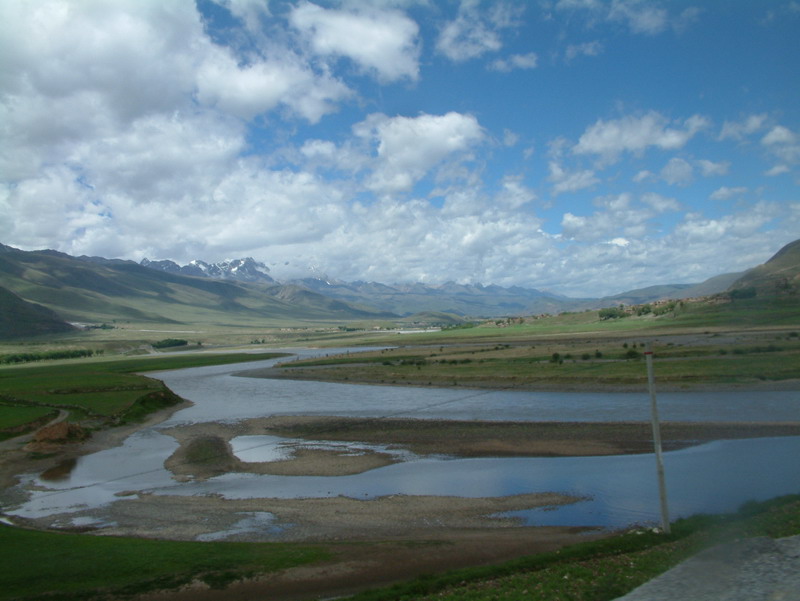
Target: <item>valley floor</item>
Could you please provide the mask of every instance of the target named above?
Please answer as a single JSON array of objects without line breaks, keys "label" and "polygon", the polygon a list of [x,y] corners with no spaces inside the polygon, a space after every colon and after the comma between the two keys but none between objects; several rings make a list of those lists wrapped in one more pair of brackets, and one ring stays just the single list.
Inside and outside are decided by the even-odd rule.
[{"label": "valley floor", "polygon": [[[190,540],[232,527],[241,513],[268,512],[276,516],[276,525],[293,525],[274,540],[314,542],[328,547],[334,559],[234,584],[222,592],[198,584],[181,591],[144,595],[140,601],[216,600],[262,598],[285,600],[335,596],[453,568],[487,564],[547,551],[608,534],[600,530],[566,527],[521,527],[513,520],[486,516],[520,509],[574,502],[572,497],[548,493],[489,498],[421,497],[390,496],[371,500],[358,500],[341,497],[318,499],[262,499],[228,500],[217,497],[173,497],[132,493],[102,510],[102,520],[116,525],[98,530],[94,534]],[[377,427],[370,420],[295,416],[250,420],[234,424],[202,424],[167,430],[181,445],[165,465],[178,478],[199,480],[230,471],[250,471],[254,473],[329,476],[359,473],[396,460],[378,453],[348,456],[328,450],[301,449],[290,461],[253,464],[241,462],[230,453],[229,442],[235,436],[256,433],[315,440],[324,432],[326,440],[350,440],[403,447],[415,453],[469,457],[508,456],[582,456],[652,452],[649,423],[505,423],[432,421],[382,420]],[[0,482],[4,489],[16,483],[15,475],[47,471],[81,455],[116,446],[135,431],[161,422],[181,406],[153,414],[146,423],[98,432],[83,443],[31,446],[29,439],[17,438],[1,443]],[[675,449],[716,439],[800,435],[800,423],[764,424],[680,424],[663,424],[664,448]],[[725,384],[693,382],[691,388],[751,390],[800,390],[800,379]],[[247,376],[328,379],[325,369],[248,371]],[[229,450],[211,464],[194,461],[189,450],[195,442]],[[564,389],[564,383],[551,381],[519,387],[525,389]],[[25,522],[27,526],[47,529],[58,525],[58,518]],[[570,390],[599,390],[596,382],[571,382]],[[499,382],[486,378],[481,387],[501,387]],[[622,385],[606,384],[606,390],[629,389]]]}]

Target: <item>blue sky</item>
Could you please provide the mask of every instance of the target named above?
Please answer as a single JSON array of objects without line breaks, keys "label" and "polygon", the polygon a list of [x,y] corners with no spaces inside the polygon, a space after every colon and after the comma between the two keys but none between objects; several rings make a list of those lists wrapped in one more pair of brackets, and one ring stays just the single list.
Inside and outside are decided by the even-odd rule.
[{"label": "blue sky", "polygon": [[370,0],[332,2],[244,0],[3,0],[0,9],[0,242],[25,249],[54,248],[74,255],[208,261],[250,256],[267,264],[277,279],[317,275],[346,280],[517,285],[577,296],[599,296],[654,284],[692,282],[757,265],[800,234],[800,1],[543,0],[539,2]]}]

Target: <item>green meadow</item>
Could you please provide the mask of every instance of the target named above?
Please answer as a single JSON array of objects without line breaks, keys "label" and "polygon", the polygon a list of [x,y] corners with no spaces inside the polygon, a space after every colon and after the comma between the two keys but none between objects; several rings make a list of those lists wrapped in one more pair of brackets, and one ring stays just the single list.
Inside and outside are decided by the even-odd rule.
[{"label": "green meadow", "polygon": [[151,412],[181,402],[159,381],[139,374],[143,372],[255,361],[281,356],[275,353],[240,353],[222,354],[178,354],[141,357],[123,357],[112,359],[79,359],[48,362],[44,361],[15,366],[0,367],[0,437],[7,438],[20,433],[20,427],[27,423],[36,426],[42,417],[57,414],[59,410],[68,411],[70,422],[82,422],[90,428],[104,427],[141,419]]}]

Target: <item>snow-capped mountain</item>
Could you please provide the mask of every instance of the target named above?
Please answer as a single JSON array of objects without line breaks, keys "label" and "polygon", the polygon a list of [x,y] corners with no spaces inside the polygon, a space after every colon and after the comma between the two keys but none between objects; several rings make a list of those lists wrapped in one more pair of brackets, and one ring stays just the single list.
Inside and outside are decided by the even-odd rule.
[{"label": "snow-capped mountain", "polygon": [[200,260],[193,261],[186,265],[181,266],[170,260],[151,261],[146,258],[141,261],[142,266],[171,273],[183,275],[257,283],[274,283],[274,279],[269,274],[269,269],[264,263],[256,261],[250,257],[240,259],[234,259],[210,264]]}]

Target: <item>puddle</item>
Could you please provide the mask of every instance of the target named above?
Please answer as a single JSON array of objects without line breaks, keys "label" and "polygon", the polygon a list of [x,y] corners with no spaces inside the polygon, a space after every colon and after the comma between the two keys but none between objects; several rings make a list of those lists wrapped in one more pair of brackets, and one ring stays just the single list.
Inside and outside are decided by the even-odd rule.
[{"label": "puddle", "polygon": [[266,540],[272,540],[275,536],[281,534],[288,527],[285,525],[278,526],[274,524],[275,517],[272,513],[266,512],[241,512],[236,514],[246,516],[234,524],[226,530],[198,535],[195,540],[206,542],[224,540],[236,537],[242,535],[247,535],[247,541],[257,540],[262,537]]}]

